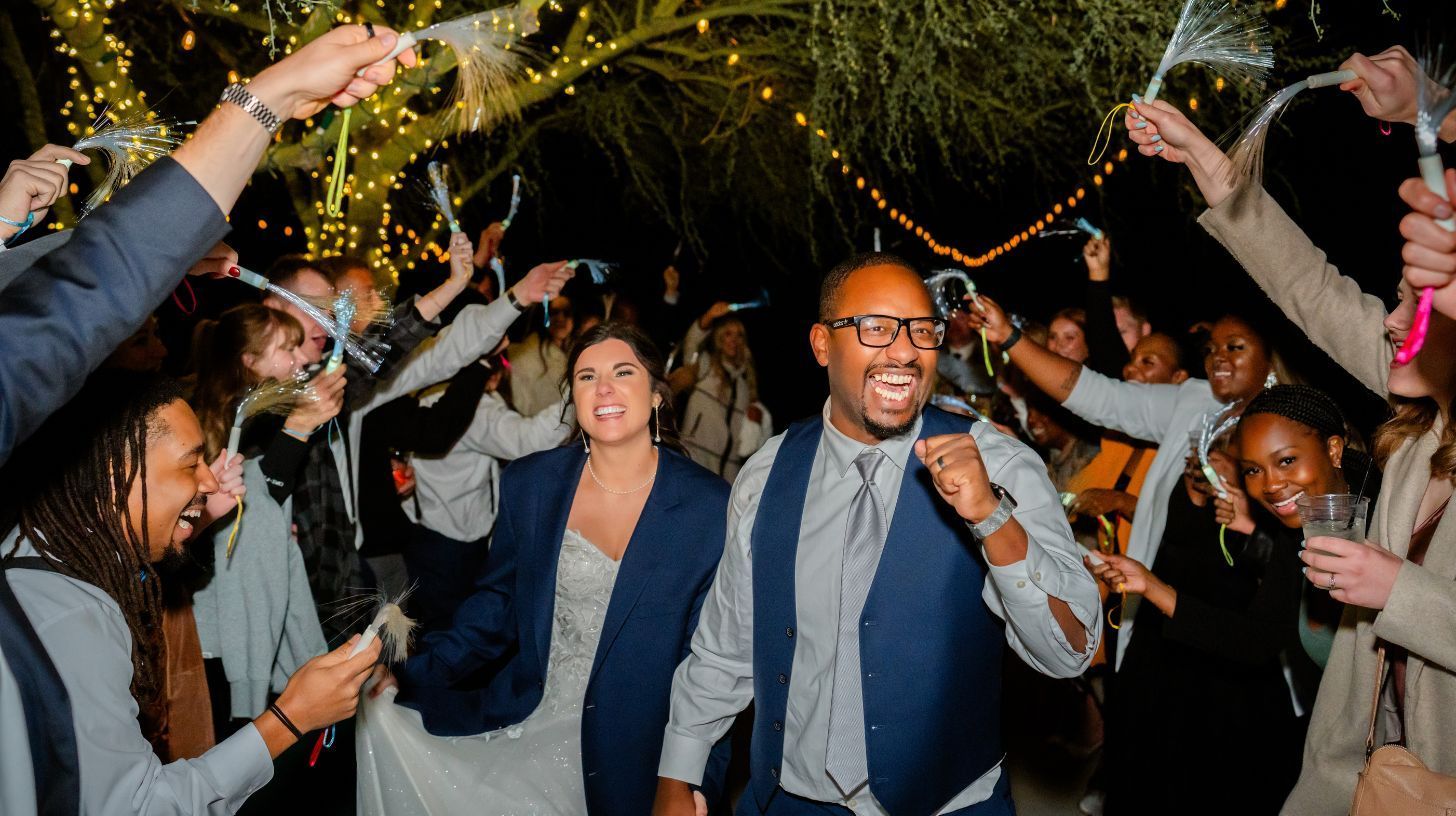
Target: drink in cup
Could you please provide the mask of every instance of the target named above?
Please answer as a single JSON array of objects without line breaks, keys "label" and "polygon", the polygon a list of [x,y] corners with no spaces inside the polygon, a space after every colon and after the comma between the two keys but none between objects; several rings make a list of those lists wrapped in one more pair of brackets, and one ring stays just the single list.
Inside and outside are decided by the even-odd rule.
[{"label": "drink in cup", "polygon": [[1364,542],[1369,499],[1350,494],[1303,495],[1296,502],[1306,542],[1317,536],[1327,536],[1355,542]]}]

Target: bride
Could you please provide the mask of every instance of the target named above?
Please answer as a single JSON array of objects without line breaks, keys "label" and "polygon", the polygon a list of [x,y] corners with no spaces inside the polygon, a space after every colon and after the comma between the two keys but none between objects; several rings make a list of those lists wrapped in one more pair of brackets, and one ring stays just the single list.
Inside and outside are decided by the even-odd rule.
[{"label": "bride", "polygon": [[[651,341],[633,327],[607,322],[584,333],[568,357],[568,384],[582,430],[581,443],[528,456],[505,469],[501,484],[501,510],[485,568],[450,629],[427,636],[420,650],[391,676],[384,668],[360,709],[358,749],[360,814],[590,814],[594,816],[640,816],[651,811],[673,672],[685,656],[724,544],[728,485],[678,452],[663,364]],[[727,742],[716,747],[698,806],[716,796],[727,758]]]}]

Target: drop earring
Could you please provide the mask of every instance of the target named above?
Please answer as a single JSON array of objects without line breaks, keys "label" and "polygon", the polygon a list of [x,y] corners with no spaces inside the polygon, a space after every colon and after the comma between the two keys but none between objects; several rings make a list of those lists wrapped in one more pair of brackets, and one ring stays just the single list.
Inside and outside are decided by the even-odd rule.
[{"label": "drop earring", "polygon": [[582,432],[581,430],[584,450],[587,455],[590,455],[590,450],[588,437],[583,428]]},{"label": "drop earring", "polygon": [[1280,383],[1275,372],[1271,370],[1266,377],[1264,384],[1264,389],[1269,389],[1274,387]]},{"label": "drop earring", "polygon": [[660,413],[660,407],[661,403],[660,402],[654,405],[654,419],[655,423],[654,440],[655,443],[660,443],[661,439],[660,430],[661,430]]}]

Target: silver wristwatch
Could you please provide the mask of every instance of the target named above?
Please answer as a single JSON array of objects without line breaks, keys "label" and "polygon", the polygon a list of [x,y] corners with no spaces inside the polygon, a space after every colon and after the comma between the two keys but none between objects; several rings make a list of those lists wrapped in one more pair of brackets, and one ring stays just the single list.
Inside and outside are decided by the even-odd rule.
[{"label": "silver wristwatch", "polygon": [[983,541],[998,531],[1012,516],[1014,510],[1017,506],[1016,500],[1006,489],[993,483],[990,485],[992,493],[998,497],[999,502],[995,510],[985,519],[978,523],[968,525],[978,541]]},{"label": "silver wristwatch", "polygon": [[274,135],[282,128],[283,120],[260,100],[248,91],[245,86],[240,83],[232,83],[225,88],[218,103],[232,103],[254,118],[270,135]]}]

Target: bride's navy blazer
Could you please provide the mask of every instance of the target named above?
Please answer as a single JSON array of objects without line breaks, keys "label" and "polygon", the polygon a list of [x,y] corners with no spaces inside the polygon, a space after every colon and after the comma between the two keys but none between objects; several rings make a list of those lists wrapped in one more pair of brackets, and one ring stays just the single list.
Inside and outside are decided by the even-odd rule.
[{"label": "bride's navy blazer", "polygon": [[[661,447],[657,473],[643,511],[621,562],[604,621],[583,706],[581,742],[586,798],[591,816],[640,816],[651,811],[674,671],[688,653],[698,616],[724,548],[729,485],[679,453]],[[396,672],[401,686],[398,702],[420,710],[426,730],[445,737],[478,734],[520,723],[536,708],[543,695],[552,631],[558,557],[572,502],[587,457],[576,445],[534,454],[514,462],[503,472],[499,514],[487,562],[473,594],[456,613],[452,628],[426,636],[422,649]],[[710,801],[717,795],[727,760],[727,740],[717,747],[702,786]],[[483,670],[491,675],[483,688],[464,690],[457,686]]]}]

